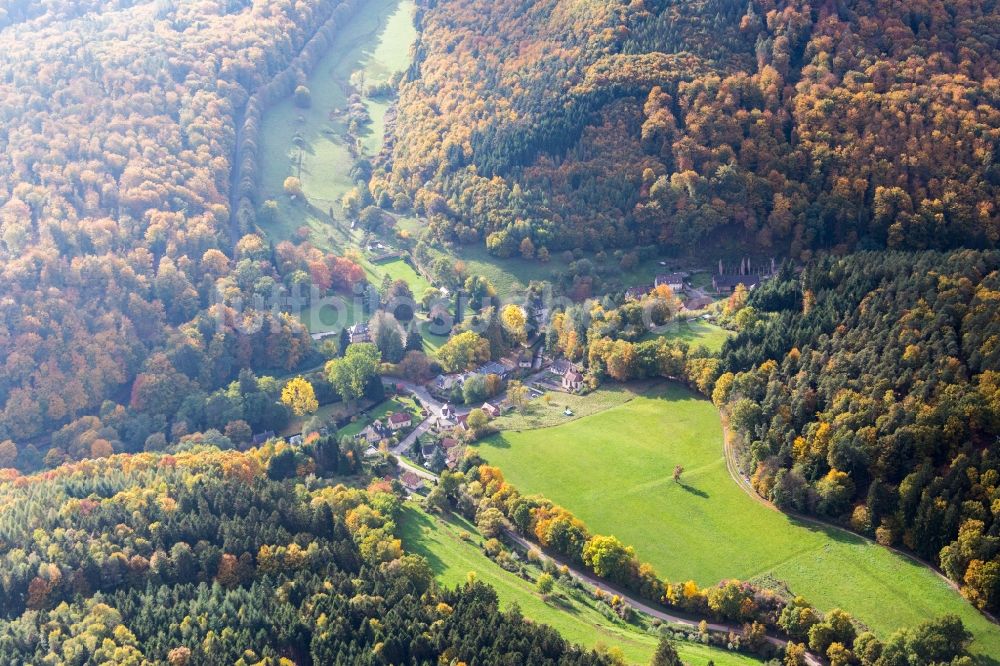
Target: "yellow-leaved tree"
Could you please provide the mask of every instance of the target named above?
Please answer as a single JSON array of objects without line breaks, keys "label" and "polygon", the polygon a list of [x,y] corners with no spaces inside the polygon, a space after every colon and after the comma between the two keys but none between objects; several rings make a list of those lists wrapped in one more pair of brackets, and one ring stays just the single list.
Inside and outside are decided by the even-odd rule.
[{"label": "yellow-leaved tree", "polygon": [[507,304],[501,312],[501,317],[502,323],[511,338],[517,342],[523,342],[527,336],[526,328],[527,318],[523,308],[515,304]]},{"label": "yellow-leaved tree", "polygon": [[318,408],[318,402],[315,395],[315,392],[310,382],[300,376],[289,381],[282,390],[281,398],[281,402],[290,408],[297,417],[315,412]]}]

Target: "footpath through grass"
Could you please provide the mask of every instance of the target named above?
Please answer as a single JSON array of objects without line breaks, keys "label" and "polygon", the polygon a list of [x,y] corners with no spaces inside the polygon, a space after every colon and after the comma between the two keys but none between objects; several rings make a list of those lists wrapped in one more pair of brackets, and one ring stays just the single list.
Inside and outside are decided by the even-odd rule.
[{"label": "footpath through grass", "polygon": [[[782,583],[822,609],[844,608],[884,637],[899,627],[914,625],[945,613],[957,613],[976,637],[971,649],[981,655],[1000,655],[1000,629],[983,617],[940,577],[925,567],[850,533],[798,521],[761,504],[746,495],[729,476],[724,461],[719,414],[712,404],[676,384],[668,384],[660,393],[639,396],[622,405],[556,427],[501,433],[478,444],[480,455],[502,469],[507,479],[525,493],[540,493],[571,510],[596,533],[611,534],[634,546],[640,558],[653,564],[660,575],[671,580],[694,580],[704,587],[730,577]],[[681,484],[672,481],[672,469],[679,464],[685,468]]]},{"label": "footpath through grass", "polygon": [[[517,604],[526,618],[551,625],[567,640],[592,648],[602,644],[608,647],[618,647],[631,664],[648,664],[658,642],[658,637],[639,628],[606,618],[584,593],[557,585],[558,599],[547,602],[535,591],[533,582],[505,570],[487,557],[480,547],[482,538],[473,525],[456,516],[438,517],[429,515],[413,503],[406,503],[399,524],[399,535],[403,541],[405,550],[426,557],[439,583],[449,587],[465,584],[469,572],[475,572],[477,579],[495,588],[503,608]],[[706,664],[710,659],[718,666],[747,666],[761,663],[748,657],[719,649],[688,642],[676,642],[682,660],[690,664]]]}]

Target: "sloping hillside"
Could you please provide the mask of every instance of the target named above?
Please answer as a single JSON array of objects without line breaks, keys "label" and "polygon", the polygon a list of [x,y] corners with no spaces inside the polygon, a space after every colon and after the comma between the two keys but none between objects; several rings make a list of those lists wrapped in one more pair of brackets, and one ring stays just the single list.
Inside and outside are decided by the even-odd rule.
[{"label": "sloping hillside", "polygon": [[402,88],[395,151],[372,180],[373,194],[403,195],[431,218],[431,228],[439,238],[486,245],[496,255],[509,256],[524,250],[590,248],[657,243],[685,251],[711,240],[712,251],[747,251],[803,257],[815,249],[864,246],[920,249],[995,245],[1000,237],[1000,213],[996,206],[1000,174],[994,160],[1000,128],[997,44],[1000,20],[994,1],[913,2],[878,0],[851,3],[795,0],[636,0],[628,3],[579,0],[441,0],[427,2],[413,80]]}]

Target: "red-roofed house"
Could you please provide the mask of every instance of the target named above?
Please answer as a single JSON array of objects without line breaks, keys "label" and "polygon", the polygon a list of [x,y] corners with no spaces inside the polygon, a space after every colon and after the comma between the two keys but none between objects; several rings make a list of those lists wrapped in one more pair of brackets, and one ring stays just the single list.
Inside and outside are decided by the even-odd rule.
[{"label": "red-roofed house", "polygon": [[412,423],[412,418],[410,414],[405,412],[394,412],[388,416],[388,422],[389,426],[392,431],[397,431],[403,428],[409,427]]},{"label": "red-roofed house", "polygon": [[401,484],[410,491],[415,491],[423,487],[423,480],[418,475],[411,471],[405,471],[400,477]]},{"label": "red-roofed house", "polygon": [[454,469],[457,465],[462,456],[463,448],[458,446],[456,446],[446,451],[446,464],[449,469]]},{"label": "red-roofed house", "polygon": [[581,389],[583,385],[583,376],[578,371],[571,369],[564,374],[562,378],[562,385],[565,390],[570,391],[576,391]]}]

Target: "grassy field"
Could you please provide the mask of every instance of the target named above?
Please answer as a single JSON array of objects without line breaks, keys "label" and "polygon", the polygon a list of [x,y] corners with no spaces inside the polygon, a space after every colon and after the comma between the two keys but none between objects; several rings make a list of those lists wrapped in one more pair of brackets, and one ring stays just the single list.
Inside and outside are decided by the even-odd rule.
[{"label": "grassy field", "polygon": [[646,334],[645,339],[664,337],[670,340],[682,340],[687,343],[693,348],[704,345],[709,351],[715,352],[719,351],[726,340],[731,337],[732,333],[717,325],[701,319],[693,320],[677,320],[666,325],[662,330]]},{"label": "grassy field", "polygon": [[[374,50],[364,60],[363,72],[366,85],[388,81],[395,72],[404,71],[409,67],[412,60],[410,46],[416,41],[417,33],[413,20],[415,7],[413,0],[401,0],[386,21]],[[386,99],[365,99],[371,121],[368,133],[362,139],[364,149],[367,154],[377,154],[381,148],[385,131],[385,116],[390,105]]]},{"label": "grassy field", "polygon": [[[548,391],[541,397],[531,401],[523,414],[516,411],[511,411],[493,420],[493,425],[503,431],[516,431],[555,426],[618,406],[663,384],[663,380],[651,380],[625,384],[607,383],[587,395],[570,394],[558,391]],[[574,416],[567,416],[564,411],[568,407]]]},{"label": "grassy field", "polygon": [[285,437],[301,433],[306,422],[315,416],[324,419],[329,422],[338,420],[346,415],[347,405],[341,401],[320,406],[318,410],[313,414],[301,416],[293,416],[289,421],[288,425],[279,434]]},{"label": "grassy field", "polygon": [[408,283],[415,297],[419,299],[423,292],[432,285],[421,275],[417,273],[411,265],[402,259],[397,259],[389,261],[372,264],[366,261],[364,267],[370,282],[376,285],[380,284],[383,276],[388,275],[391,280],[402,279]]},{"label": "grassy field", "polygon": [[[825,610],[842,606],[883,636],[900,626],[913,625],[946,612],[957,613],[976,637],[972,651],[982,655],[1000,655],[1000,630],[976,612],[947,583],[925,567],[847,532],[796,521],[751,499],[729,478],[722,453],[722,436],[718,413],[710,403],[673,384],[657,395],[639,396],[620,406],[553,428],[501,433],[479,444],[479,452],[525,493],[541,493],[572,510],[597,533],[613,534],[635,547],[640,558],[653,564],[661,575],[672,580],[693,579],[704,586],[728,577],[779,581]],[[677,463],[686,467],[681,483],[674,483],[671,472]]]},{"label": "grassy field", "polygon": [[[409,67],[410,48],[416,37],[413,21],[414,4],[412,0],[372,0],[363,5],[338,33],[329,50],[313,70],[306,83],[311,93],[312,103],[308,109],[299,108],[288,98],[270,107],[263,116],[261,136],[261,196],[279,203],[276,220],[261,226],[273,240],[291,239],[300,226],[310,227],[310,241],[322,249],[340,251],[358,247],[360,233],[350,228],[340,204],[342,196],[354,186],[349,174],[354,162],[346,142],[347,126],[340,115],[331,115],[332,109],[345,109],[352,75],[362,71],[365,84],[384,82],[395,72]],[[418,295],[428,283],[402,260],[375,265],[365,261],[363,266],[371,281],[378,284],[384,275],[407,280]],[[380,148],[384,133],[384,118],[388,102],[365,99],[372,121],[361,142],[366,153],[373,154]],[[282,191],[286,176],[297,176],[301,179],[304,197],[294,200]]]},{"label": "grassy field", "polygon": [[[447,255],[453,260],[462,260],[466,265],[468,273],[482,275],[492,283],[501,297],[520,295],[531,281],[552,281],[553,274],[567,269],[571,260],[567,260],[562,251],[553,252],[548,262],[518,257],[502,258],[490,255],[482,245],[472,244],[458,247]],[[592,253],[585,253],[584,257],[591,261],[602,274],[595,279],[595,292],[600,294],[611,290],[652,283],[655,275],[677,269],[676,265],[670,268],[660,265],[660,259],[653,258],[642,261],[628,271],[621,271],[618,260],[610,254],[602,262]],[[418,218],[400,218],[397,226],[415,236],[423,224]]]},{"label": "grassy field", "polygon": [[299,318],[311,333],[338,331],[345,326],[349,326],[367,319],[361,303],[356,302],[353,297],[345,296],[333,296],[320,302],[314,303],[299,313]]},{"label": "grassy field", "polygon": [[[526,259],[519,257],[501,258],[490,255],[485,248],[479,245],[461,246],[459,253],[461,259],[466,263],[469,273],[484,275],[495,287],[499,295],[504,296],[518,294],[524,290],[530,281],[536,280],[540,281],[552,279],[553,273],[566,269],[569,263],[563,256],[563,252],[554,252],[548,262],[543,263],[535,259]],[[624,273],[617,268],[617,261],[612,257],[608,257],[602,264],[591,253],[584,256],[594,263],[600,269],[606,270],[619,279],[624,287],[648,283],[652,283],[655,274],[666,270],[653,259],[642,262],[635,268]],[[595,290],[599,293],[605,291],[602,278],[598,278],[595,284]]]},{"label": "grassy field", "polygon": [[[343,240],[349,233],[340,208],[340,199],[353,185],[349,175],[353,162],[344,138],[348,130],[339,115],[330,116],[331,110],[345,108],[352,74],[361,70],[367,83],[386,80],[392,72],[408,66],[410,46],[416,35],[412,20],[414,5],[412,0],[372,0],[363,5],[338,33],[330,48],[311,73],[306,84],[311,91],[312,103],[308,109],[297,108],[290,97],[274,105],[263,115],[261,160],[263,196],[277,200],[281,209],[277,222],[265,230],[280,238],[285,238],[300,225],[309,224],[320,242],[331,232],[336,240]],[[282,189],[284,178],[290,175],[300,176],[307,202],[292,202]],[[376,150],[381,143],[384,125],[373,118],[370,135],[374,138]],[[328,212],[331,206],[341,223],[331,229]]]},{"label": "grassy field", "polygon": [[490,255],[485,248],[479,245],[461,246],[460,259],[465,262],[469,274],[482,275],[492,283],[501,297],[511,296],[523,292],[531,281],[552,280],[552,272],[565,268],[564,262],[559,255],[554,255],[548,262],[543,263],[535,259],[524,259],[519,257],[501,258]]},{"label": "grassy field", "polygon": [[432,333],[430,329],[432,323],[420,315],[417,319],[423,341],[423,348],[426,353],[431,354],[435,354],[440,347],[448,341],[449,336]]},{"label": "grassy field", "polygon": [[[422,555],[428,560],[440,583],[449,586],[462,585],[473,570],[478,579],[494,587],[504,608],[516,603],[527,618],[550,625],[568,640],[591,648],[600,644],[621,649],[629,663],[647,664],[656,646],[657,637],[638,627],[610,620],[597,610],[592,599],[579,591],[572,591],[559,587],[560,597],[558,601],[546,602],[534,591],[533,583],[503,569],[484,555],[479,545],[482,539],[473,525],[457,517],[438,518],[428,514],[414,504],[407,503],[398,526],[405,550]],[[689,664],[706,664],[710,659],[719,666],[737,666],[760,663],[747,657],[688,642],[678,642],[677,646],[682,658]]]}]

